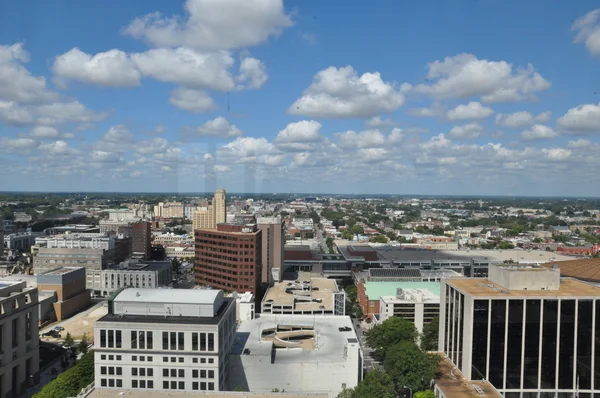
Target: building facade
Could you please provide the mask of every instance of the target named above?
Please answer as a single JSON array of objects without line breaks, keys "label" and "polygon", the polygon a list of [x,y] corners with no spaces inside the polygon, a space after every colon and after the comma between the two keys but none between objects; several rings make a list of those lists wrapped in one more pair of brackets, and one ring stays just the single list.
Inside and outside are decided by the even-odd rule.
[{"label": "building facade", "polygon": [[226,191],[223,189],[218,189],[214,194],[212,202],[206,206],[198,209],[192,213],[192,220],[193,230],[200,229],[216,229],[218,224],[227,222],[226,205]]},{"label": "building facade", "polygon": [[589,397],[600,392],[600,316],[600,288],[574,279],[560,278],[560,269],[532,266],[490,266],[488,279],[478,278],[459,278],[445,280],[441,288],[441,303],[439,347],[468,380],[485,380],[493,385],[505,398],[528,397]]},{"label": "building facade", "polygon": [[28,288],[25,281],[17,282],[0,280],[0,303],[2,310],[0,316],[0,398],[16,397],[24,393],[27,388],[39,383],[39,348],[38,325],[38,290],[34,288]]},{"label": "building facade", "polygon": [[285,235],[285,222],[279,217],[258,218],[257,223],[258,227],[261,231],[262,237],[262,254],[263,264],[261,278],[262,283],[267,285],[273,282],[272,269],[280,269],[283,267],[284,257]]},{"label": "building facade", "polygon": [[424,325],[428,324],[435,318],[439,316],[440,306],[439,287],[439,283],[432,283],[433,289],[424,288],[418,289],[397,288],[397,293],[392,296],[380,296],[380,307],[379,321],[384,321],[389,318],[396,316],[413,322],[418,332],[422,334]]},{"label": "building facade", "polygon": [[228,292],[249,292],[256,294],[261,283],[262,265],[261,249],[262,241],[261,231],[257,229],[256,225],[243,225],[219,224],[216,230],[195,230],[195,279],[197,285],[208,286],[217,289],[222,289]]},{"label": "building facade", "polygon": [[103,296],[107,296],[116,291],[125,287],[146,288],[150,289],[169,286],[172,282],[172,269],[170,261],[155,261],[135,264],[131,264],[127,267],[121,268],[113,268],[101,270],[94,270],[93,275],[93,285],[91,289],[95,295]]},{"label": "building facade", "polygon": [[182,203],[178,202],[169,202],[165,203],[161,202],[158,205],[154,206],[154,217],[159,218],[168,218],[166,219],[175,218],[184,218],[184,207],[185,207]]},{"label": "building facade", "polygon": [[164,391],[222,391],[227,389],[227,379],[229,367],[229,353],[235,340],[236,322],[234,299],[224,297],[223,292],[219,290],[139,289],[130,288],[122,290],[109,300],[109,313],[97,321],[94,328],[95,382],[96,388],[157,390]]},{"label": "building facade", "polygon": [[3,240],[4,248],[12,250],[20,250],[24,251],[29,249],[35,242],[37,234],[30,232],[18,232],[20,233],[15,233],[4,235]]},{"label": "building facade", "polygon": [[131,238],[131,254],[133,258],[141,259],[145,260],[150,258],[152,252],[151,237],[151,222],[139,221],[119,228],[119,232],[125,236]]},{"label": "building facade", "polygon": [[53,303],[55,318],[58,322],[87,308],[90,304],[90,294],[86,287],[86,270],[82,267],[65,267],[63,268],[58,268],[37,276],[37,286],[39,291],[52,291],[56,292],[56,302]]}]

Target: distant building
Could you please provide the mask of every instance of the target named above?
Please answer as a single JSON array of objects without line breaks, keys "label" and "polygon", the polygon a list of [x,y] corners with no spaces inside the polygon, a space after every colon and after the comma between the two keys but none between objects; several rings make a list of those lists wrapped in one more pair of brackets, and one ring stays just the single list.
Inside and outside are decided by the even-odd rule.
[{"label": "distant building", "polygon": [[224,297],[221,290],[147,289],[128,288],[119,292],[109,299],[108,314],[96,321],[94,328],[95,383],[96,389],[111,389],[118,391],[125,389],[142,389],[164,391],[217,391],[228,390],[229,354],[234,343],[236,327],[235,304],[233,299]]},{"label": "distant building", "polygon": [[185,207],[182,203],[178,202],[169,202],[165,203],[161,201],[158,205],[154,206],[154,217],[163,219],[184,218],[184,207]]},{"label": "distant building", "polygon": [[261,231],[257,229],[256,224],[248,225],[219,224],[216,230],[210,229],[195,230],[195,279],[197,285],[208,286],[217,289],[222,289],[228,292],[249,292],[256,294],[261,283],[262,267],[262,259],[261,255],[262,241]]},{"label": "distant building", "polygon": [[2,308],[0,319],[0,397],[16,397],[24,394],[27,388],[39,382],[39,366],[38,307],[38,290],[34,288],[28,288],[25,282],[5,281],[0,279],[0,304]]},{"label": "distant building", "polygon": [[225,296],[235,299],[236,305],[236,319],[238,323],[245,321],[251,320],[255,318],[255,296],[251,292],[247,292],[243,293],[229,293]]},{"label": "distant building", "polygon": [[216,229],[218,224],[227,222],[226,205],[226,191],[223,189],[218,189],[215,193],[212,202],[206,206],[193,212],[192,217],[192,222],[193,230],[202,229]]},{"label": "distant building", "polygon": [[132,245],[131,254],[133,258],[146,260],[152,255],[151,234],[151,222],[141,221],[139,222],[131,223],[126,226],[120,227],[119,230],[123,235],[132,239]]},{"label": "distant building", "polygon": [[293,281],[285,280],[281,282],[276,282],[273,286],[268,289],[263,298],[261,305],[261,314],[287,314],[310,315],[345,315],[345,306],[346,296],[344,290],[339,288],[334,279],[309,277],[310,275],[300,274],[297,281]]},{"label": "distant building", "polygon": [[172,267],[170,261],[151,261],[140,263],[132,263],[125,267],[96,270],[92,271],[93,279],[93,283],[90,288],[96,295],[103,296],[107,296],[120,289],[126,287],[145,288],[150,289],[169,286],[172,282]]},{"label": "distant building", "polygon": [[73,315],[87,308],[90,303],[90,294],[86,287],[86,270],[82,267],[65,267],[55,269],[44,273],[37,276],[37,287],[40,292],[47,291],[51,291],[55,292],[57,301],[53,303],[55,320],[60,321]]},{"label": "distant building", "polygon": [[272,274],[272,269],[280,269],[283,267],[284,257],[285,235],[285,222],[278,216],[276,217],[262,217],[257,219],[257,225],[259,230],[261,230],[262,240],[261,254],[263,262],[261,280],[263,284],[269,284],[273,281]]},{"label": "distant building", "polygon": [[21,232],[4,235],[3,238],[4,248],[11,250],[18,250],[25,251],[29,250],[31,246],[35,243],[36,237],[40,234],[29,232]]},{"label": "distant building", "polygon": [[600,380],[594,368],[600,364],[600,351],[594,349],[600,332],[600,288],[574,279],[560,277],[560,269],[556,267],[550,268],[532,265],[507,265],[503,266],[490,266],[488,278],[457,278],[445,280],[441,286],[441,300],[439,348],[467,380],[485,380],[490,383],[505,397],[521,396],[533,396],[541,392],[543,396],[589,396],[600,393]]},{"label": "distant building", "polygon": [[568,235],[572,233],[568,226],[552,226],[551,225],[550,230],[553,234],[564,235]]},{"label": "distant building", "polygon": [[256,394],[269,393],[276,388],[287,393],[327,393],[329,398],[335,398],[345,388],[354,388],[362,378],[363,368],[363,354],[350,318],[346,316],[274,315],[264,314],[259,318],[241,323],[238,328],[236,342],[231,354],[231,382],[230,389],[238,389]]}]

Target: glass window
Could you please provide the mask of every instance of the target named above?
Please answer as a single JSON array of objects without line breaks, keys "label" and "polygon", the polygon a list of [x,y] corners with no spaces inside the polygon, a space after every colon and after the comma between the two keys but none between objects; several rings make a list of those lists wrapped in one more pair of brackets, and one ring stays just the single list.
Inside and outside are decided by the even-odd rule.
[{"label": "glass window", "polygon": [[134,367],[135,368],[131,368],[131,372],[132,376],[137,376],[138,374],[138,369]]},{"label": "glass window", "polygon": [[147,386],[149,389],[153,389],[154,388],[153,384],[153,380],[148,380],[147,382]]},{"label": "glass window", "polygon": [[574,389],[574,376],[573,359],[575,355],[575,300],[561,300],[560,305],[560,336],[559,359],[558,389]]},{"label": "glass window", "polygon": [[213,379],[214,377],[214,370],[208,370],[208,378],[209,378]]},{"label": "glass window", "polygon": [[147,375],[148,377],[152,377],[153,375],[153,368],[148,368],[147,371]]},{"label": "glass window", "polygon": [[122,367],[116,367],[116,375],[117,375],[121,376],[122,374]]},{"label": "glass window", "polygon": [[577,335],[577,366],[576,373],[579,383],[579,389],[591,389],[591,367],[592,361],[591,357],[592,349],[592,334],[593,306],[591,300],[579,300],[578,304]]},{"label": "glass window", "polygon": [[472,361],[472,374],[471,376],[473,380],[481,380],[486,378],[487,348],[487,336],[488,324],[489,304],[489,300],[475,300],[474,303],[473,326],[473,338]]},{"label": "glass window", "polygon": [[131,348],[136,349],[137,349],[137,333],[136,331],[132,331],[130,332],[131,344]]},{"label": "glass window", "polygon": [[214,351],[214,333],[208,333],[208,351]]},{"label": "glass window", "polygon": [[555,368],[556,360],[556,355],[558,315],[558,301],[554,300],[543,300],[542,339],[542,348],[541,381],[541,388],[546,389],[554,389],[556,372]]},{"label": "glass window", "polygon": [[206,333],[200,333],[200,351],[206,351]]},{"label": "glass window", "polygon": [[192,350],[197,351],[198,349],[198,333],[192,333]]},{"label": "glass window", "polygon": [[184,333],[182,332],[178,332],[178,350],[184,350],[185,344],[184,337]]},{"label": "glass window", "polygon": [[145,388],[146,386],[146,382],[145,380],[141,380],[139,381],[140,387],[141,388]]},{"label": "glass window", "polygon": [[177,382],[175,381],[171,381],[170,386],[171,384],[171,389],[174,390],[178,389],[177,388]]},{"label": "glass window", "polygon": [[170,369],[170,376],[173,377],[177,377],[177,369]]},{"label": "glass window", "polygon": [[121,386],[122,388],[122,379],[117,379],[116,382],[116,387],[120,388]]},{"label": "glass window", "polygon": [[144,376],[145,378],[146,373],[145,368],[140,368],[139,370],[139,374],[140,376]]},{"label": "glass window", "polygon": [[101,366],[101,373],[102,375],[106,375],[107,374],[107,370],[106,366]]},{"label": "glass window", "polygon": [[526,302],[525,315],[525,336],[524,359],[524,366],[523,387],[529,389],[538,389],[539,353],[540,331],[540,322],[541,300],[527,300]]},{"label": "glass window", "polygon": [[152,331],[148,331],[146,332],[147,344],[147,349],[153,349],[153,333]]},{"label": "glass window", "polygon": [[521,384],[521,361],[522,349],[523,327],[523,300],[509,300],[508,328],[507,341],[506,386],[507,389],[519,389]]},{"label": "glass window", "polygon": [[170,332],[170,350],[176,350],[177,348],[176,340],[177,334],[176,332]]},{"label": "glass window", "polygon": [[194,378],[198,378],[198,371],[197,369],[193,369],[192,372],[192,377]]},{"label": "glass window", "polygon": [[169,377],[169,369],[165,368],[163,368],[163,377]]},{"label": "glass window", "polygon": [[116,332],[115,345],[116,348],[121,348],[122,346],[122,332],[121,330],[117,330]]},{"label": "glass window", "polygon": [[178,369],[178,377],[182,378],[185,377],[185,370],[183,369]]},{"label": "glass window", "polygon": [[208,389],[209,391],[213,391],[214,389],[214,384],[213,382],[209,382],[208,385]]},{"label": "glass window", "polygon": [[180,390],[184,390],[185,388],[185,382],[183,381],[179,381],[178,383],[178,387]]},{"label": "glass window", "polygon": [[192,390],[198,390],[199,384],[198,382],[192,382]]},{"label": "glass window", "polygon": [[163,381],[163,389],[169,389],[169,381]]},{"label": "glass window", "polygon": [[163,350],[168,350],[168,341],[169,337],[168,332],[162,332],[163,346]]},{"label": "glass window", "polygon": [[138,388],[138,381],[136,380],[132,380],[132,388]]},{"label": "glass window", "polygon": [[490,340],[490,345],[489,378],[490,382],[498,389],[503,389],[504,383],[504,360],[505,338],[506,310],[506,300],[491,300],[491,307]]},{"label": "glass window", "polygon": [[139,334],[139,348],[141,349],[145,349],[145,333],[144,331],[140,331]]}]

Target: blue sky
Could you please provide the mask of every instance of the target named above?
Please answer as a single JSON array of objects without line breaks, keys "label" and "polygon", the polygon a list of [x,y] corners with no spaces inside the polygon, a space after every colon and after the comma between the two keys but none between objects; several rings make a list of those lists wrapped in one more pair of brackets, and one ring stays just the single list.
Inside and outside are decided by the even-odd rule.
[{"label": "blue sky", "polygon": [[444,2],[434,1],[347,1],[343,2],[256,0],[119,1],[86,2],[64,1],[3,1],[0,8],[0,190],[75,191],[154,191],[205,192],[221,186],[232,192],[274,192],[598,196],[600,154],[600,9],[595,1],[546,1],[543,8],[536,2],[481,0]]}]

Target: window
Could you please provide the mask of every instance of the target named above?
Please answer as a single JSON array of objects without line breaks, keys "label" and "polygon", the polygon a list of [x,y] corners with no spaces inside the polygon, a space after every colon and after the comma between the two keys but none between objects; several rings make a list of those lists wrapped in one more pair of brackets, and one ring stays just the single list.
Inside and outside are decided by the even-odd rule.
[{"label": "window", "polygon": [[193,369],[192,372],[192,377],[194,378],[198,378],[198,371],[197,369]]},{"label": "window", "polygon": [[179,369],[178,372],[178,377],[182,378],[185,377],[185,370],[183,369]]},{"label": "window", "polygon": [[145,380],[141,380],[139,381],[140,387],[141,388],[145,388],[146,386],[146,382]]},{"label": "window", "polygon": [[204,363],[202,364],[206,363],[206,358],[201,358],[201,363]]},{"label": "window", "polygon": [[109,385],[109,387],[114,387],[115,385],[115,380],[113,379],[108,379]]},{"label": "window", "polygon": [[198,363],[198,358],[192,358],[192,363]]},{"label": "window", "polygon": [[192,382],[192,390],[198,390],[199,385],[198,382]]},{"label": "window", "polygon": [[116,358],[116,360],[120,361],[121,359],[122,361],[122,356],[121,355],[117,355]]},{"label": "window", "polygon": [[206,370],[202,369],[201,371],[200,369],[200,378],[205,379],[206,377]]},{"label": "window", "polygon": [[152,362],[153,361],[153,357],[152,356],[148,356],[146,360],[149,362]]},{"label": "window", "polygon": [[110,348],[114,348],[114,331],[112,330],[108,330],[108,347]]},{"label": "window", "polygon": [[153,349],[153,332],[151,331],[147,331],[146,334],[146,342],[147,340],[146,348],[149,349]]},{"label": "window", "polygon": [[171,381],[171,389],[176,390],[177,388],[177,382],[175,381]]},{"label": "window", "polygon": [[185,388],[185,382],[183,381],[179,381],[178,385],[180,390],[184,390]]},{"label": "window", "polygon": [[153,368],[148,368],[147,371],[147,376],[149,377],[153,377]]},{"label": "window", "polygon": [[118,388],[122,387],[122,381],[121,379],[117,379],[116,382],[116,387],[120,387]]},{"label": "window", "polygon": [[132,361],[137,361],[137,356],[133,355],[135,356],[132,356]]},{"label": "window", "polygon": [[163,368],[163,377],[169,377],[169,369],[165,368]]},{"label": "window", "polygon": [[198,333],[192,333],[192,350],[197,351],[198,349]]},{"label": "window", "polygon": [[177,333],[175,332],[170,332],[170,350],[174,350],[173,351],[177,349],[176,340]]},{"label": "window", "polygon": [[137,344],[137,333],[136,331],[132,331],[130,332],[131,340],[131,348],[136,349],[137,349],[138,345]]},{"label": "window", "polygon": [[102,360],[106,360],[106,355],[104,354],[102,354],[101,357]]},{"label": "window", "polygon": [[153,389],[154,388],[153,384],[153,380],[148,380],[147,382],[147,386],[149,389]]},{"label": "window", "polygon": [[179,357],[179,359],[178,357],[179,363],[183,363],[184,362],[184,358],[183,357]]},{"label": "window", "polygon": [[107,370],[106,366],[101,366],[101,373],[102,375],[106,375],[107,374]]},{"label": "window", "polygon": [[122,367],[116,367],[116,375],[117,375],[121,376],[122,374]]},{"label": "window", "polygon": [[206,351],[206,333],[200,333],[200,351]]},{"label": "window", "polygon": [[139,359],[141,361],[145,361],[145,356],[140,356]]},{"label": "window", "polygon": [[174,363],[176,362],[177,358],[175,357],[171,357],[171,362]]},{"label": "window", "polygon": [[168,362],[169,360],[169,358],[167,357],[163,357],[163,362]]},{"label": "window", "polygon": [[122,332],[121,330],[117,330],[116,333],[116,338],[115,347],[117,348],[121,348],[122,346]]},{"label": "window", "polygon": [[132,376],[137,376],[138,374],[138,369],[136,368],[132,368],[131,371]]},{"label": "window", "polygon": [[101,331],[100,329],[100,347],[107,347],[107,337],[106,330],[102,329]]},{"label": "window", "polygon": [[170,369],[170,376],[173,377],[177,377],[177,370],[175,369]]},{"label": "window", "polygon": [[108,358],[110,360],[114,360],[114,355],[109,355]]},{"label": "window", "polygon": [[201,382],[200,385],[200,389],[202,390],[206,390],[207,383],[205,382]]},{"label": "window", "polygon": [[208,361],[209,364],[213,364],[214,362],[214,358],[209,358]]},{"label": "window", "polygon": [[139,348],[141,349],[145,349],[145,333],[144,331],[140,331],[139,334]]},{"label": "window", "polygon": [[138,388],[138,381],[136,380],[132,380],[132,388]]},{"label": "window", "polygon": [[208,389],[209,391],[213,391],[214,389],[214,384],[213,382],[209,382],[208,385]]},{"label": "window", "polygon": [[101,385],[102,387],[106,387],[107,385],[107,379],[103,378],[99,381],[101,381]]},{"label": "window", "polygon": [[208,373],[208,378],[209,378],[213,379],[214,377],[214,370],[209,370]]},{"label": "window", "polygon": [[184,350],[185,345],[184,342],[184,333],[182,332],[178,332],[178,350]]},{"label": "window", "polygon": [[169,389],[169,382],[167,381],[163,381],[163,389]]},{"label": "window", "polygon": [[140,368],[139,371],[139,375],[144,377],[146,376],[146,372],[145,368]]},{"label": "window", "polygon": [[162,333],[163,345],[163,350],[168,350],[169,347],[168,346],[169,335],[168,332],[164,332]]}]

